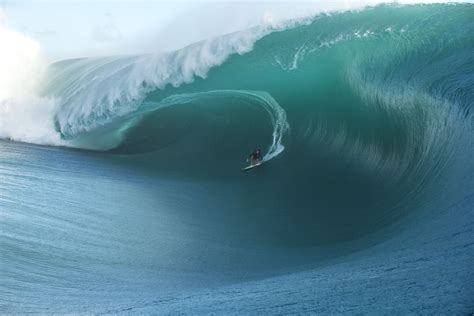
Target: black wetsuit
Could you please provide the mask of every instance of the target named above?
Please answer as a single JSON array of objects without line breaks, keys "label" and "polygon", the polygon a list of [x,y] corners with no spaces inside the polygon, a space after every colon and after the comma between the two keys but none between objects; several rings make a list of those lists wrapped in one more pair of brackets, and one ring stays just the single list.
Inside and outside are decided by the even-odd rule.
[{"label": "black wetsuit", "polygon": [[255,152],[250,155],[250,157],[251,161],[255,162],[259,162],[262,161],[262,157],[261,153]]}]

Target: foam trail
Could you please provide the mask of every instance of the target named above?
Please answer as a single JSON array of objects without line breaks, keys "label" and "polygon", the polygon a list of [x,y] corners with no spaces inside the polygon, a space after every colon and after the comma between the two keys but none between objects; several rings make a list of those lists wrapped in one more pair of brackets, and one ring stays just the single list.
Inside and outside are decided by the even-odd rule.
[{"label": "foam trail", "polygon": [[234,90],[216,90],[199,93],[174,95],[169,97],[158,103],[146,103],[142,106],[146,108],[145,112],[151,111],[155,111],[162,108],[173,106],[179,104],[185,104],[208,98],[238,98],[252,103],[265,109],[270,117],[273,128],[272,137],[272,142],[263,158],[263,161],[267,161],[279,155],[285,148],[282,142],[282,140],[285,134],[289,129],[289,124],[287,121],[286,112],[269,93],[262,91]]}]

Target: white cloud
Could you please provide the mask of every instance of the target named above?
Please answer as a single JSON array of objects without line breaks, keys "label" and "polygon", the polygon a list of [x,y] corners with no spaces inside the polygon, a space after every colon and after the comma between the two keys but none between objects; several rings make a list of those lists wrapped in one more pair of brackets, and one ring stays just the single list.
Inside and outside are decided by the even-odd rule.
[{"label": "white cloud", "polygon": [[7,20],[6,13],[4,9],[5,8],[0,7],[0,26],[5,26],[7,24]]},{"label": "white cloud", "polygon": [[113,24],[109,23],[109,24],[98,25],[93,29],[92,34],[92,38],[94,41],[101,42],[112,42],[118,40],[122,37],[122,35],[119,29]]}]

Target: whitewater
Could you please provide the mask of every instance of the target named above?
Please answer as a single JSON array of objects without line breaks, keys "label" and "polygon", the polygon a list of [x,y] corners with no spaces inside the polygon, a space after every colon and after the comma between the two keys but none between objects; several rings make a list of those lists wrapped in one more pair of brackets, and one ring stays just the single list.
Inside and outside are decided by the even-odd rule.
[{"label": "whitewater", "polygon": [[[2,46],[0,61],[0,145],[0,313],[115,313],[138,314],[175,313],[264,314],[268,313],[465,314],[474,312],[474,154],[472,109],[474,97],[474,6],[470,4],[391,4],[350,11],[341,11],[263,25],[197,42],[175,51],[135,55],[76,58],[47,63],[36,42],[5,27],[0,27]],[[245,174],[240,171],[248,154],[258,147],[263,149],[265,165]]]}]

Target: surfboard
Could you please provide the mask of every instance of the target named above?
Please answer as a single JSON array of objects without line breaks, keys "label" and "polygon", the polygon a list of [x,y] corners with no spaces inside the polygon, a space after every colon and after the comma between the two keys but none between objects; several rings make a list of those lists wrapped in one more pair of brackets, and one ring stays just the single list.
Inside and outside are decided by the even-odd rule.
[{"label": "surfboard", "polygon": [[241,169],[243,171],[247,171],[259,166],[263,164],[263,161],[260,162],[252,165],[250,165]]}]

